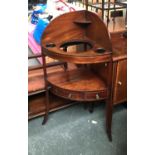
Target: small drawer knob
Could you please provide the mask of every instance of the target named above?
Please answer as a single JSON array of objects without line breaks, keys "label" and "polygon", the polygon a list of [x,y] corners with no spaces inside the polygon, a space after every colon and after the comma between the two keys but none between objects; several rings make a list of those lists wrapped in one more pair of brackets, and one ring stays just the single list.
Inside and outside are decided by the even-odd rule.
[{"label": "small drawer knob", "polygon": [[100,98],[98,94],[96,94],[96,99],[99,99]]},{"label": "small drawer knob", "polygon": [[118,85],[122,85],[122,82],[120,81],[118,81]]}]

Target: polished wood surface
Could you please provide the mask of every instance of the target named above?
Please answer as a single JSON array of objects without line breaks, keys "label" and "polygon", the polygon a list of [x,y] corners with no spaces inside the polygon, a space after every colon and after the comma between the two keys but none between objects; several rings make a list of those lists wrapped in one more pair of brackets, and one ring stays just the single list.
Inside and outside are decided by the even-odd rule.
[{"label": "polished wood surface", "polygon": [[[29,97],[29,108],[32,104],[32,106],[34,108],[30,108],[29,116],[29,118],[34,118],[45,114],[45,94],[44,96],[45,89],[42,88],[45,88],[43,76],[43,70],[41,69],[37,70],[37,67],[36,70],[29,71],[28,77],[29,77],[28,85],[29,87],[29,94],[34,95],[31,97]],[[114,89],[113,87],[114,94],[114,98],[113,105],[118,104],[123,102],[127,99],[126,95],[123,95],[123,96],[119,93],[120,94],[118,98],[117,95],[117,90],[115,87],[116,81],[117,69],[117,65],[121,60],[126,61],[127,54],[126,47],[127,43],[124,43],[122,45],[122,39],[123,41],[127,41],[127,39],[123,38],[122,37],[123,32],[118,32],[116,33],[111,33],[112,46],[118,49],[115,51],[116,55],[115,60],[113,56],[113,75]],[[107,63],[103,63],[102,65],[97,63],[95,68],[98,68],[98,73],[99,71],[101,76],[106,82],[107,76]],[[65,102],[61,104],[57,104],[57,108],[60,108],[65,106],[66,104]],[[123,78],[124,70],[126,73],[126,69],[121,69],[120,72],[120,77],[122,76]],[[54,111],[56,109],[50,105],[50,111]],[[50,70],[51,68],[51,72],[54,72],[54,68],[53,67],[49,67]],[[125,63],[121,63],[123,66],[127,64]],[[40,97],[36,94],[40,93],[41,97]],[[34,88],[34,85],[36,85],[36,89],[32,89]],[[69,67],[73,64],[69,64],[68,67],[71,68]],[[120,81],[124,81],[123,83],[125,83],[125,81],[123,79]],[[119,50],[122,50],[120,53]],[[60,67],[61,69],[63,68],[61,67]],[[127,90],[123,91],[126,92],[126,91]],[[116,99],[119,98],[119,100]],[[117,53],[118,51],[118,55]],[[41,83],[41,87],[40,85]]]},{"label": "polished wood surface", "polygon": [[[29,96],[41,91],[42,92],[46,91],[45,90],[44,74],[43,71],[42,66],[41,69],[37,67],[38,68],[33,69],[35,70],[30,70],[28,74],[28,90]],[[62,65],[52,66],[51,64],[50,68],[48,65],[47,71],[49,75],[49,77],[56,73],[56,72],[63,71],[64,71],[64,67]],[[72,64],[70,64],[68,70],[71,70],[76,68],[76,66]]]},{"label": "polished wood surface", "polygon": [[[44,78],[43,78],[44,76],[43,71],[42,69],[38,69],[38,70],[29,71],[28,86],[28,93],[30,94],[36,91],[44,90],[45,88]],[[62,70],[64,69],[60,66],[56,66],[56,67],[49,68],[48,71],[49,74],[53,73],[53,72]]]},{"label": "polished wood surface", "polygon": [[[111,131],[112,113],[112,57],[112,46],[109,33],[105,25],[99,17],[95,14],[91,12],[87,11],[74,11],[76,12],[67,13],[59,16],[52,21],[47,27],[43,33],[41,42],[42,50],[43,67],[45,84],[46,94],[46,107],[43,123],[44,125],[47,121],[50,108],[49,94],[49,90],[56,95],[70,100],[77,101],[91,101],[106,100],[106,129],[110,142],[112,139]],[[66,62],[77,64],[86,64],[75,70],[69,71],[62,71],[56,74],[49,78],[46,67],[46,56],[60,60]],[[105,63],[106,61],[108,64],[107,77],[106,84],[104,79],[94,73],[91,68],[89,68],[88,64]],[[81,44],[81,43],[85,45],[83,51],[76,51],[71,53],[67,52],[67,46]],[[88,44],[91,48],[87,49]],[[58,27],[61,26],[61,29]]]},{"label": "polished wood surface", "polygon": [[[66,13],[53,20],[47,27],[42,36],[42,45],[44,48],[46,44],[49,43],[55,43],[53,44],[59,45],[60,43],[72,40],[81,39],[85,39],[89,38],[89,40],[96,40],[96,41],[99,45],[104,47],[107,50],[111,50],[112,48],[111,42],[109,36],[109,34],[106,27],[103,23],[101,19],[95,14],[91,12],[83,10],[84,11],[79,11],[68,13]],[[77,19],[79,21],[81,21],[81,23],[76,23]],[[90,25],[89,23],[87,26],[87,21],[90,21]],[[82,22],[85,21],[86,21],[86,22]],[[104,39],[104,43],[103,41]]]},{"label": "polished wood surface", "polygon": [[128,37],[124,36],[124,32],[119,32],[115,33],[111,33],[111,37],[113,48],[113,103],[114,105],[122,103],[127,101],[127,38]]},{"label": "polished wood surface", "polygon": [[[91,12],[87,11],[77,11],[75,12],[67,13],[60,16],[55,19],[48,25],[43,34],[42,39],[42,50],[44,54],[49,56],[53,58],[73,63],[81,64],[96,63],[97,63],[105,61],[110,61],[110,55],[112,50],[111,39],[110,41],[110,36],[105,25],[99,17],[95,14]],[[65,52],[60,48],[72,44],[77,44],[81,43],[89,44],[91,47],[90,49],[82,51],[76,51],[71,53]],[[60,30],[59,26],[61,26]]]},{"label": "polished wood surface", "polygon": [[52,83],[52,92],[57,95],[71,100],[82,101],[86,101],[103,100],[103,99],[108,97],[108,88],[107,90],[106,85],[104,82],[101,78],[97,76],[92,72],[87,69],[77,69],[75,70],[63,72],[60,72],[50,77],[49,76],[47,80],[51,85]]},{"label": "polished wood surface", "polygon": [[122,60],[120,61],[116,64],[114,65],[117,65],[116,76],[116,80],[113,82],[115,83],[114,86],[114,97],[113,97],[114,99],[113,100],[114,104],[117,104],[127,101],[127,60]]}]

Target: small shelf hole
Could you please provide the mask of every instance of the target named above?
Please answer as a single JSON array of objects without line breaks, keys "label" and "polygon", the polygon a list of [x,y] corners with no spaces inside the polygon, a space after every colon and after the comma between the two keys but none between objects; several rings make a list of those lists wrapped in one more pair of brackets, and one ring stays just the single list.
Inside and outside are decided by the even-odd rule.
[{"label": "small shelf hole", "polygon": [[95,51],[95,52],[100,53],[104,53],[106,50],[103,48],[97,48]]}]

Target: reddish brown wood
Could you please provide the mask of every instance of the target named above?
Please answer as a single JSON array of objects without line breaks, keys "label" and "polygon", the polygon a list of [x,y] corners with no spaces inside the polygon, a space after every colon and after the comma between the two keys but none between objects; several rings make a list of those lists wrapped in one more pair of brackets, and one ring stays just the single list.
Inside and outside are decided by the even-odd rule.
[{"label": "reddish brown wood", "polygon": [[[29,109],[30,107],[29,115],[29,119],[34,118],[38,116],[41,116],[45,114],[45,97],[44,93],[45,91],[44,87],[43,70],[41,69],[37,70],[35,70],[29,71],[28,75],[29,79],[28,83],[29,89],[29,94],[31,97],[29,96]],[[117,65],[122,59],[126,60],[126,43],[124,44],[122,44],[122,36],[123,32],[116,32],[118,33],[113,33],[112,32],[111,37],[113,48],[117,48],[122,46],[120,45],[123,45],[121,49],[120,47],[115,53],[119,52],[118,53],[114,59],[113,60],[113,80],[114,84],[115,84],[117,69]],[[103,78],[105,82],[107,78],[107,63],[102,64],[104,65],[98,64],[96,64],[96,69],[97,67],[99,71],[100,69],[100,74],[102,75],[102,79]],[[50,104],[50,110],[48,111],[53,111],[64,107],[67,106],[63,99],[61,98],[62,99],[59,98],[60,101],[58,102],[62,102],[62,104],[58,104],[60,103],[54,101],[53,104]],[[62,70],[62,68],[61,66],[57,66],[55,67],[49,67],[48,69],[49,73],[52,73],[56,71]],[[113,104],[118,104],[123,102],[126,101],[126,97],[124,98],[121,94],[119,102],[114,96],[114,99]],[[74,69],[76,67],[71,64],[69,64],[68,67]],[[117,90],[115,90],[114,95],[117,99]],[[124,49],[124,52],[120,52],[118,51],[122,49]],[[113,90],[113,92],[115,88],[114,86]],[[43,97],[38,97],[41,95]],[[86,107],[86,104],[83,105]],[[58,70],[55,68],[59,68]],[[123,70],[120,72],[124,72]],[[55,96],[53,99],[55,100]]]},{"label": "reddish brown wood", "polygon": [[[112,89],[113,95],[113,104],[119,104],[124,102],[127,101],[127,39],[123,37],[123,33],[125,32],[114,32],[116,33],[111,33],[111,37],[113,48],[113,85]],[[107,78],[108,80],[107,73],[107,63],[103,63],[105,64],[95,64],[91,65],[91,67],[95,73],[99,75],[106,81]]]},{"label": "reddish brown wood", "polygon": [[[43,69],[39,69],[35,70],[29,71],[28,80],[28,92],[30,96],[33,92],[44,90],[45,90],[44,76]],[[60,66],[54,66],[56,67],[51,67],[47,69],[49,74],[51,74],[57,71],[63,70],[64,69]]]},{"label": "reddish brown wood", "polygon": [[[49,81],[51,85],[56,87],[51,92],[58,91],[54,93],[62,97],[67,98],[67,97],[71,100],[82,100],[87,101],[87,97],[92,100],[97,99],[96,94],[101,93],[106,99],[106,126],[108,135],[110,140],[112,139],[111,134],[112,110],[113,96],[117,101],[121,102],[123,92],[125,87],[122,87],[121,91],[118,88],[116,89],[114,81],[119,81],[119,77],[125,76],[121,74],[127,69],[121,65],[125,63],[118,62],[121,60],[126,59],[126,39],[119,33],[111,34],[111,40],[107,30],[105,26],[99,18],[95,15],[86,11],[80,11],[77,13],[76,11],[68,16],[67,14],[59,17],[59,20],[55,20],[48,26],[43,35],[42,42],[42,49],[44,50],[44,54],[47,54],[52,57],[64,61],[81,64],[85,64],[84,68],[92,74],[88,74],[88,78],[91,77],[91,81],[96,86],[104,83],[105,89],[100,89],[93,91],[87,85],[87,89],[81,92],[71,88],[76,85],[74,82],[72,83],[57,85],[57,83]],[[71,53],[62,51],[63,45],[69,45],[73,43],[77,44],[80,42],[86,43],[84,51],[76,51]],[[45,90],[45,86],[44,81],[40,82],[40,76],[37,80],[37,76],[35,73],[35,69],[31,75],[35,75],[30,81],[29,82],[31,86],[34,81],[37,87],[36,90],[30,92],[33,93],[39,90],[40,91]],[[29,116],[33,116],[39,114],[43,114],[42,110],[35,110],[42,107],[40,103],[33,100],[29,107],[31,114],[29,112]],[[48,112],[53,108],[48,100],[48,85],[46,85],[46,100],[47,98],[46,107],[46,113],[45,118],[43,124],[47,121]],[[50,43],[54,43],[57,47],[51,48],[44,46]],[[83,82],[83,75],[85,72],[78,77],[78,83]],[[113,69],[111,63],[111,51],[113,51]],[[66,91],[66,87],[75,94],[70,95],[70,92]],[[106,92],[114,92],[112,93],[104,94],[102,90],[108,90]],[[105,49],[105,52],[99,53],[101,48]],[[87,92],[88,90],[92,92],[89,95],[82,92]],[[97,73],[98,78],[94,77],[93,73]],[[55,103],[55,97],[52,98],[52,103]],[[42,84],[41,89],[37,85],[41,83]],[[91,46],[88,50],[87,48],[88,43]],[[113,83],[111,77],[112,72],[113,71]],[[64,104],[60,104],[60,108],[64,106]],[[43,109],[42,109],[45,113],[45,104]],[[107,69],[105,64],[108,64]],[[87,65],[85,63],[90,64],[92,65]],[[82,84],[79,85],[83,88]],[[96,63],[96,65],[92,64],[92,63]],[[98,81],[103,81],[101,83]],[[32,104],[36,102],[37,104]],[[47,80],[45,75],[46,82]],[[33,107],[32,105],[36,105]]]},{"label": "reddish brown wood", "polygon": [[87,69],[80,68],[75,70],[64,72],[59,72],[55,74],[47,79],[50,84],[52,84],[52,92],[57,95],[68,99],[79,101],[85,101],[102,100],[108,96],[108,89],[107,89],[105,84],[104,81]]},{"label": "reddish brown wood", "polygon": [[[91,12],[85,11],[76,11],[78,12],[73,12],[65,14],[62,15],[53,20],[47,27],[44,32],[42,36],[42,49],[43,53],[52,57],[53,58],[69,62],[80,64],[93,63],[97,63],[105,61],[110,61],[110,59],[109,55],[112,49],[112,47],[109,34],[105,26],[100,18],[95,14]],[[86,42],[90,44],[91,44],[92,48],[86,51],[80,52],[76,51],[75,53],[67,53],[62,50],[61,47],[64,43],[70,44],[74,41],[76,45],[79,42]],[[105,50],[104,54],[98,52],[97,48],[101,48],[105,49]],[[46,46],[51,43],[52,47]],[[81,23],[79,22],[76,21],[81,21]],[[61,26],[60,28],[58,27]]]},{"label": "reddish brown wood", "polygon": [[[36,117],[41,116],[45,114],[46,107],[45,106],[46,99],[45,96],[45,92],[43,93],[38,94],[31,96],[29,96],[29,100],[28,101],[29,107],[28,116],[29,120]],[[63,99],[56,96],[50,94],[50,101],[49,108],[49,112],[52,112],[63,108],[68,107],[72,105],[76,104],[76,102],[71,102],[68,100]]]},{"label": "reddish brown wood", "polygon": [[127,101],[127,60],[123,60],[119,61],[116,65],[117,65],[116,77],[114,88],[114,102],[113,100],[114,104],[116,104],[121,103]]},{"label": "reddish brown wood", "polygon": [[[45,90],[44,76],[43,69],[39,69],[37,68],[34,70],[29,71],[28,76],[28,94],[31,95],[32,95],[39,92],[44,92]],[[51,74],[51,76],[56,72],[60,71],[64,71],[63,66],[59,65],[57,66],[52,66],[47,68],[47,72],[50,77]],[[76,66],[71,64],[70,64],[68,68],[68,70],[71,70],[76,68]]]},{"label": "reddish brown wood", "polygon": [[104,80],[107,85],[108,83],[108,75],[109,63],[105,62],[106,63],[92,64],[91,63],[90,67],[94,73]]},{"label": "reddish brown wood", "polygon": [[111,34],[113,49],[113,89],[113,104],[119,104],[124,102],[127,101],[127,38],[125,37],[123,37],[124,32],[116,32],[118,33],[113,33]]},{"label": "reddish brown wood", "polygon": [[[47,122],[49,110],[49,86],[51,86],[50,91],[56,95],[70,100],[79,101],[96,101],[105,99],[107,104],[106,111],[106,123],[107,133],[110,141],[112,139],[111,136],[112,109],[112,54],[112,49],[111,42],[109,34],[105,25],[99,17],[95,14],[91,12],[87,11],[77,11],[75,12],[67,13],[60,16],[56,18],[48,25],[43,34],[41,43],[42,47],[43,63],[44,75],[46,94],[46,111],[44,116],[43,125]],[[48,56],[52,58],[76,64],[85,64],[79,68],[71,71],[60,71],[49,77],[46,71],[46,63],[45,56]],[[96,68],[91,69],[90,65],[85,65],[90,64],[104,63],[108,63],[107,76],[106,82],[99,74],[94,74],[94,71]],[[82,44],[81,43],[85,44],[84,51],[67,52],[63,50],[63,48],[72,45]],[[87,49],[87,45],[89,45],[91,49]],[[61,29],[58,27],[61,26]]]}]

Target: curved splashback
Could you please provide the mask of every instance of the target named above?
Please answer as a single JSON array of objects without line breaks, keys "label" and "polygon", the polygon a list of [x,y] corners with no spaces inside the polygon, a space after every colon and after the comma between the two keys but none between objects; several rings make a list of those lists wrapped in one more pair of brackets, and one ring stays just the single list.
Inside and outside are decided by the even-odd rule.
[{"label": "curved splashback", "polygon": [[44,45],[48,43],[53,43],[59,46],[61,44],[64,42],[75,40],[83,40],[85,39],[93,41],[91,42],[101,47],[105,49],[105,50],[112,51],[112,46],[110,37],[107,29],[105,25],[101,19],[95,14],[91,12],[84,10],[80,11],[77,11],[63,14],[54,19],[46,28],[42,36],[42,43],[41,41],[42,46],[46,46]]}]

